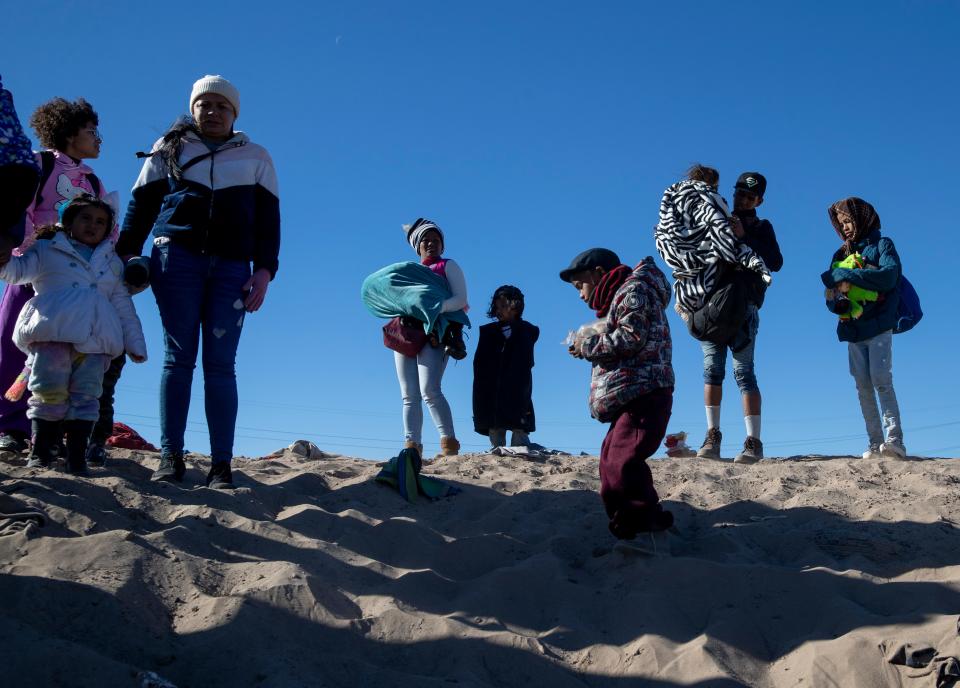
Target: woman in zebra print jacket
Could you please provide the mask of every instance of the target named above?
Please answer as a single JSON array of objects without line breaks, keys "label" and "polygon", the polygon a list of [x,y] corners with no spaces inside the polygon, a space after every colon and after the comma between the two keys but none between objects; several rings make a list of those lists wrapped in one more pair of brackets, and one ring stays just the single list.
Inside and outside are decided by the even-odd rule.
[{"label": "woman in zebra print jacket", "polygon": [[696,165],[689,172],[690,177],[671,186],[664,193],[659,210],[659,222],[655,229],[655,239],[657,250],[670,268],[674,277],[675,309],[684,320],[702,306],[713,289],[718,276],[725,263],[736,264],[759,273],[768,285],[771,281],[770,272],[759,255],[735,236],[728,207],[716,189],[720,175],[712,168]]}]

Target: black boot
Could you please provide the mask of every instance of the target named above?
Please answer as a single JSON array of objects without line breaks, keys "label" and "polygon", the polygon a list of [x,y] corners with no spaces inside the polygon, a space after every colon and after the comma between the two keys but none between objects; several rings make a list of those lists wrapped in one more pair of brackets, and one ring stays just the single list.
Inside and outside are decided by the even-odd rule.
[{"label": "black boot", "polygon": [[445,353],[456,360],[463,360],[467,355],[466,346],[463,337],[463,325],[459,323],[449,323],[444,335],[442,342],[445,347]]},{"label": "black boot", "polygon": [[32,429],[32,446],[26,467],[35,468],[49,468],[53,457],[53,453],[60,443],[62,430],[60,422],[40,419],[32,419],[31,423]]},{"label": "black boot", "polygon": [[170,454],[162,454],[158,468],[155,470],[151,477],[151,481],[157,481],[172,482],[170,481],[182,482],[186,468],[182,453],[174,453]]},{"label": "black boot", "polygon": [[84,420],[69,420],[64,423],[64,429],[66,437],[67,455],[67,472],[76,475],[87,475],[86,451],[90,435],[95,422]]},{"label": "black boot", "polygon": [[215,489],[227,490],[234,489],[231,467],[229,462],[219,462],[213,463],[206,480],[208,487]]}]

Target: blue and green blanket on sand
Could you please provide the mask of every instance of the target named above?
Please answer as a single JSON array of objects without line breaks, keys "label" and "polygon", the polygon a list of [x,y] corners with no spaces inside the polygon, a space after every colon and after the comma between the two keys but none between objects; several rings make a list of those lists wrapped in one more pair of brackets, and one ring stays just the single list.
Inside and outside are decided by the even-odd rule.
[{"label": "blue and green blanket on sand", "polygon": [[447,484],[435,478],[421,475],[422,461],[420,454],[416,449],[405,449],[400,452],[399,456],[392,458],[374,479],[378,482],[389,485],[397,489],[408,502],[415,502],[420,495],[430,500],[436,500],[456,494],[462,490],[458,487]]}]

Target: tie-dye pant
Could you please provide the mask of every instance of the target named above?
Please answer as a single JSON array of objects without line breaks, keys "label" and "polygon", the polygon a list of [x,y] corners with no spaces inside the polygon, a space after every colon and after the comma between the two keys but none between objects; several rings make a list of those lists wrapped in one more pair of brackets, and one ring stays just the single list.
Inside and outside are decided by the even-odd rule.
[{"label": "tie-dye pant", "polygon": [[31,393],[27,414],[28,418],[53,421],[68,420],[96,421],[99,416],[99,398],[101,394],[103,377],[111,361],[111,356],[104,354],[86,354],[77,352],[71,344],[59,342],[42,342],[31,345],[31,370],[28,386]]}]

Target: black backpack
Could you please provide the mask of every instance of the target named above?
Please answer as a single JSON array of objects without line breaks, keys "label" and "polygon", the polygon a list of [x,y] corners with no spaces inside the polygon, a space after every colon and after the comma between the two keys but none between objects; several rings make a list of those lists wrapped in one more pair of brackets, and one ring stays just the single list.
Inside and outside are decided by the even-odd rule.
[{"label": "black backpack", "polygon": [[[41,172],[40,179],[35,198],[35,207],[40,205],[42,200],[42,192],[50,176],[52,175],[55,164],[55,154],[51,151],[42,151],[39,153],[41,160]],[[91,185],[95,197],[99,198],[101,193],[101,184],[99,178],[91,172],[87,177]]]},{"label": "black backpack", "polygon": [[695,339],[721,345],[729,344],[745,324],[749,305],[756,302],[755,293],[756,288],[750,275],[747,271],[730,266],[719,275],[714,287],[703,306],[691,314],[687,323],[690,333]]}]

